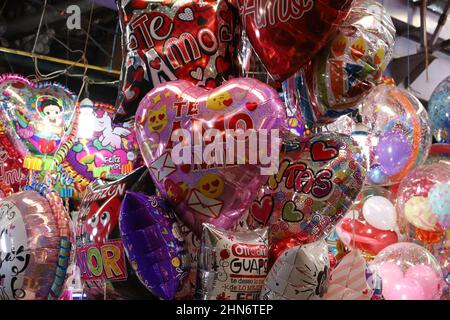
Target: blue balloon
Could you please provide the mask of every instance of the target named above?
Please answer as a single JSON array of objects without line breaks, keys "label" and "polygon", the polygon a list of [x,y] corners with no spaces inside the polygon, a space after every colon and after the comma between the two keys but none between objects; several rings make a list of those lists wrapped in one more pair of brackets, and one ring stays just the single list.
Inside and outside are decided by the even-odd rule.
[{"label": "blue balloon", "polygon": [[434,91],[429,101],[428,108],[431,123],[434,136],[438,143],[450,143],[450,76],[440,83]]}]

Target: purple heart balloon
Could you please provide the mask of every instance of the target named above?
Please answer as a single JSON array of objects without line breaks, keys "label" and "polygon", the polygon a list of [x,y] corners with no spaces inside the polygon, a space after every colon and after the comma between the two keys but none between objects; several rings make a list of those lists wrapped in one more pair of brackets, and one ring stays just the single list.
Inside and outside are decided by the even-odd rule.
[{"label": "purple heart balloon", "polygon": [[[227,82],[218,88],[209,91],[182,80],[165,83],[150,91],[140,103],[136,116],[136,126],[137,138],[141,152],[154,181],[164,197],[172,203],[181,220],[197,235],[201,235],[201,225],[206,222],[225,229],[230,229],[244,213],[256,194],[258,189],[267,180],[267,176],[262,175],[262,168],[274,167],[274,172],[267,175],[276,174],[280,144],[278,129],[285,129],[285,110],[277,92],[269,86],[255,79],[238,78]],[[245,139],[236,137],[229,139],[229,133],[235,134],[240,130],[246,133],[253,131],[258,138],[254,139],[249,135]],[[175,159],[182,153],[175,150],[181,145],[186,147],[186,159]],[[208,147],[217,146],[212,162],[208,162]],[[242,141],[245,145],[244,154],[239,155],[238,145]],[[266,139],[266,150],[261,149],[262,139]],[[263,158],[262,154],[270,155],[270,164]],[[233,155],[229,150],[236,150]],[[252,162],[252,157],[259,158]]]},{"label": "purple heart balloon", "polygon": [[166,300],[173,299],[187,271],[187,257],[184,248],[182,235],[172,210],[167,206],[161,198],[134,192],[127,192],[122,203],[119,221],[119,227],[127,256],[140,281],[155,295]]}]

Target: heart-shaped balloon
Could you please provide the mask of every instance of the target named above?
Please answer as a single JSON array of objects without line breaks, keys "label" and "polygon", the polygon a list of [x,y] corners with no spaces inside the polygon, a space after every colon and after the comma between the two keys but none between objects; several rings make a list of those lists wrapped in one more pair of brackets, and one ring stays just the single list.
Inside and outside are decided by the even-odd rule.
[{"label": "heart-shaped balloon", "polygon": [[117,124],[112,122],[114,115],[114,107],[110,105],[98,102],[94,102],[89,99],[83,99],[80,104],[79,128],[76,141],[75,141],[66,158],[67,163],[72,167],[72,177],[76,179],[80,186],[86,186],[88,182],[100,177],[106,177],[110,178],[121,174],[125,174],[130,172],[137,167],[138,146],[135,136],[134,123],[123,123]]},{"label": "heart-shaped balloon", "polygon": [[17,192],[26,184],[26,179],[28,171],[23,168],[23,158],[15,148],[6,134],[5,134],[3,125],[0,122],[0,182],[3,187],[2,189],[4,194],[8,194],[12,191]]},{"label": "heart-shaped balloon", "polygon": [[358,145],[348,136],[335,133],[324,133],[307,137],[302,139],[294,137],[286,139],[283,146],[278,173],[270,177],[265,185],[260,191],[257,198],[251,207],[248,222],[250,227],[255,228],[265,225],[271,226],[271,240],[275,243],[280,240],[292,236],[299,236],[308,238],[308,242],[314,241],[330,231],[331,229],[352,205],[362,188],[365,175],[364,158]]},{"label": "heart-shaped balloon", "polygon": [[373,256],[374,256],[384,248],[390,245],[398,242],[398,237],[395,232],[387,230],[380,230],[370,225],[368,222],[357,219],[345,218],[339,222],[337,229],[339,235],[341,239],[348,238],[349,245],[353,245],[357,248]]},{"label": "heart-shaped balloon", "polygon": [[[251,137],[226,137],[230,133],[253,131],[258,137],[260,144],[265,136],[271,143],[271,156],[273,161],[278,161],[279,144],[278,129],[284,128],[285,115],[277,93],[269,86],[254,79],[234,79],[211,92],[181,80],[161,85],[147,94],[140,104],[136,117],[136,127],[138,142],[144,159],[159,189],[165,197],[171,201],[183,222],[199,236],[202,222],[209,222],[226,229],[232,226],[250,204],[259,188],[267,178],[261,175],[264,164],[257,142]],[[250,139],[244,148],[245,155],[235,149],[240,142],[245,142]],[[211,146],[217,146],[211,160],[209,151]],[[250,162],[253,155],[260,157],[256,162]],[[179,152],[182,146],[186,147],[186,151]],[[191,149],[192,142],[196,143]],[[232,154],[231,149],[237,151]]]},{"label": "heart-shaped balloon", "polygon": [[283,81],[300,69],[306,63],[311,60],[328,41],[346,17],[353,1],[349,0],[344,1],[326,0],[304,0],[300,1],[284,0],[234,0],[238,9],[243,28],[255,51],[268,71],[275,80]]},{"label": "heart-shaped balloon", "polygon": [[48,82],[35,83],[22,76],[13,74],[8,74],[0,76],[0,118],[4,122],[7,133],[17,147],[17,149],[24,158],[24,168],[36,170],[46,170],[51,169],[63,159],[76,133],[77,127],[75,119],[76,111],[76,96],[61,84]]},{"label": "heart-shaped balloon", "polygon": [[193,1],[177,0],[175,1],[119,1],[119,11],[121,19],[125,57],[122,67],[122,84],[118,99],[119,113],[128,118],[134,115],[139,103],[148,91],[163,82],[179,79],[187,80],[195,84],[211,88],[216,86],[228,78],[231,71],[234,17],[225,0],[203,1]]}]

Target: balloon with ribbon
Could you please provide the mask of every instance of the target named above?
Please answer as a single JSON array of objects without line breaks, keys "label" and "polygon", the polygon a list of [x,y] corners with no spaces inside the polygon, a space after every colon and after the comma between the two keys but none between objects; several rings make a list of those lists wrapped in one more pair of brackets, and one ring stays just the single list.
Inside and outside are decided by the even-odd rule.
[{"label": "balloon with ribbon", "polygon": [[329,233],[351,206],[363,187],[365,176],[364,158],[358,145],[348,136],[335,133],[321,133],[304,138],[290,137],[284,141],[279,165],[279,171],[268,179],[266,184],[260,189],[255,201],[251,204],[248,223],[251,228],[263,226],[271,226],[271,243],[274,244],[283,239],[294,236],[302,239],[303,243],[313,242]]},{"label": "balloon with ribbon", "polygon": [[0,262],[0,300],[53,300],[58,299],[62,292],[71,250],[71,234],[69,226],[69,217],[58,194],[42,184],[34,184],[26,187],[26,191],[14,194],[0,201]]},{"label": "balloon with ribbon", "polygon": [[182,0],[166,1],[126,1],[122,0],[118,2],[124,55],[119,93],[117,101],[118,113],[116,120],[128,119],[134,116],[140,102],[147,92],[161,83],[178,79],[182,79],[204,87],[214,88],[230,77],[232,65],[234,16],[228,5],[226,0],[203,1],[199,0],[189,1]]},{"label": "balloon with ribbon", "polygon": [[[76,243],[77,265],[80,269],[81,278],[84,283],[85,292],[88,299],[147,299],[153,297],[150,293],[141,283],[135,271],[126,258],[123,241],[121,237],[119,225],[120,208],[127,190],[141,189],[140,180],[146,173],[145,166],[134,171],[123,178],[113,182],[107,182],[99,179],[90,184],[81,202],[76,234]],[[146,183],[145,187],[151,193],[151,184]]]},{"label": "balloon with ribbon", "polygon": [[57,164],[61,163],[76,134],[77,128],[76,96],[61,84],[50,82],[43,82],[35,83],[22,76],[14,74],[5,74],[0,77],[0,116],[5,126],[7,134],[16,146],[16,150],[24,157],[24,168],[37,171],[46,171],[53,170]]},{"label": "balloon with ribbon", "polygon": [[94,102],[87,98],[80,101],[79,127],[77,137],[72,147],[68,152],[67,156],[63,165],[75,181],[75,185],[79,191],[83,191],[87,184],[97,178],[107,179],[110,180],[133,171],[137,167],[138,159],[138,146],[135,136],[134,123],[127,122],[118,124],[112,122],[114,115],[114,107],[110,105],[99,102]]},{"label": "balloon with ribbon", "polygon": [[[271,164],[278,161],[279,145],[279,130],[285,128],[285,114],[277,93],[271,87],[254,79],[236,78],[211,91],[207,91],[188,82],[180,80],[161,85],[148,93],[141,102],[136,117],[136,128],[138,141],[142,155],[153,178],[163,196],[171,202],[180,218],[198,237],[201,233],[201,223],[208,222],[226,229],[231,228],[245,212],[256,192],[268,177],[263,176],[265,169],[271,174],[276,171],[276,165]],[[267,149],[268,141],[270,146],[270,157]]]},{"label": "balloon with ribbon", "polygon": [[283,81],[291,76],[316,55],[320,49],[324,47],[347,16],[353,0],[341,1],[325,0],[313,1],[269,0],[265,1],[247,0],[231,0],[232,4],[237,7],[242,27],[242,33],[249,41],[250,47],[244,40],[237,51],[248,51],[241,54],[240,67],[244,72],[243,76],[253,75],[256,71],[249,68],[255,64],[247,65],[252,62],[251,56],[255,56],[259,58],[272,79],[278,81]]}]

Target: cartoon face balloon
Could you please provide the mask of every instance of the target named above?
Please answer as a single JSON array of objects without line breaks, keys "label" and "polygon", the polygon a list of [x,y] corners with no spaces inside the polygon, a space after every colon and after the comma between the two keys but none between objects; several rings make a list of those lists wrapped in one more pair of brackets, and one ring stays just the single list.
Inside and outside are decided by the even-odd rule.
[{"label": "cartoon face balloon", "polygon": [[[267,178],[263,176],[266,170],[273,173],[277,168],[272,164],[278,162],[279,140],[279,129],[283,129],[285,114],[277,93],[270,87],[254,79],[234,79],[211,91],[207,91],[188,82],[180,80],[161,85],[147,94],[140,104],[136,117],[136,126],[138,142],[144,159],[156,184],[164,197],[171,202],[182,221],[199,236],[202,222],[209,222],[226,229],[231,227],[244,212],[257,190]],[[271,149],[267,154],[269,144]]]},{"label": "cartoon face balloon", "polygon": [[[150,294],[140,282],[135,272],[126,259],[124,247],[119,228],[119,222],[120,208],[125,192],[135,185],[145,170],[141,168],[114,182],[107,183],[97,180],[90,185],[81,203],[77,227],[77,265],[80,269],[81,278],[85,285],[85,291],[89,299],[105,299],[115,299],[148,298]],[[107,288],[105,293],[105,285]]]},{"label": "cartoon face balloon", "polygon": [[135,137],[134,124],[130,123],[126,123],[116,124],[112,122],[114,115],[114,110],[113,106],[98,102],[93,102],[89,99],[85,99],[80,102],[79,128],[76,141],[75,141],[66,158],[67,163],[72,167],[73,177],[80,175],[83,179],[77,179],[78,182],[83,184],[84,180],[91,181],[100,177],[110,179],[116,175],[125,174],[130,172],[135,168],[137,163],[138,145]]},{"label": "cartoon face balloon", "polygon": [[349,136],[333,133],[323,133],[304,138],[293,138],[284,142],[280,162],[279,170],[277,174],[270,176],[265,186],[261,188],[256,200],[251,205],[248,223],[252,228],[264,225],[271,226],[271,241],[277,241],[292,236],[306,236],[309,242],[314,241],[327,234],[341,217],[346,213],[361,190],[365,176],[364,159],[360,149]]},{"label": "cartoon face balloon", "polygon": [[17,146],[17,149],[23,157],[28,156],[24,162],[24,167],[36,170],[45,170],[62,161],[61,157],[55,157],[58,150],[70,142],[69,138],[73,135],[72,131],[77,129],[72,124],[75,114],[75,104],[76,96],[61,84],[45,82],[41,83],[34,83],[19,75],[7,74],[0,77],[0,116],[3,120],[7,129],[7,133]]},{"label": "cartoon face balloon", "polygon": [[293,74],[303,65],[313,58],[316,53],[325,45],[346,17],[353,1],[330,1],[326,0],[314,1],[268,0],[264,1],[250,0],[232,0],[231,2],[237,7],[243,30],[249,39],[255,53],[259,57],[273,79],[283,81]]},{"label": "cartoon face balloon", "polygon": [[62,292],[71,249],[70,238],[68,227],[68,217],[61,200],[55,193],[44,196],[35,191],[24,191],[10,196],[0,201],[0,300],[37,300],[58,299]]},{"label": "cartoon face balloon", "polygon": [[264,287],[261,293],[262,300],[312,300],[321,299],[326,291],[328,285],[330,264],[328,254],[328,247],[325,241],[322,240],[317,242],[291,248],[286,250],[280,255],[271,269],[265,281]]},{"label": "cartoon face balloon", "polygon": [[134,116],[139,103],[146,93],[163,82],[182,79],[198,85],[213,88],[217,86],[227,79],[231,71],[231,58],[233,38],[233,15],[225,0],[203,1],[187,1],[183,0],[163,1],[127,1],[121,0],[119,4],[119,12],[123,36],[123,44],[124,58],[122,67],[121,86],[118,98],[118,111],[126,118]]}]

